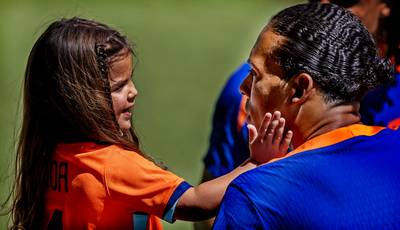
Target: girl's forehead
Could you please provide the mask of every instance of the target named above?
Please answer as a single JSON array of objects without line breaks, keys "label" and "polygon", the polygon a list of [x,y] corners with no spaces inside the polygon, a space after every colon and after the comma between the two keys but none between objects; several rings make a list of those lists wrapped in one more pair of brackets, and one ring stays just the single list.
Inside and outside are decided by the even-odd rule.
[{"label": "girl's forehead", "polygon": [[121,56],[114,60],[113,61],[110,65],[109,77],[111,81],[117,81],[122,80],[128,78],[130,78],[133,70],[133,59],[132,54],[128,53],[128,54]]}]

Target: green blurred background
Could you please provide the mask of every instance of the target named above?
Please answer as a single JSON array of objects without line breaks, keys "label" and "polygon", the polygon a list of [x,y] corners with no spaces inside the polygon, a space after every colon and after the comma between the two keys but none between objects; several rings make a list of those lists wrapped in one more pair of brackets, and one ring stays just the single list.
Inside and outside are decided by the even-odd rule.
[{"label": "green blurred background", "polygon": [[[135,46],[139,61],[135,72],[134,79],[139,95],[134,113],[134,122],[145,151],[167,165],[171,170],[194,185],[199,182],[203,166],[202,159],[207,148],[214,104],[225,82],[232,71],[246,59],[259,32],[271,16],[283,8],[301,2],[300,0],[256,0],[252,1],[228,0],[185,1],[181,0],[160,1],[119,0],[109,1],[83,0],[58,1],[43,0],[29,1],[17,0],[9,1],[1,0],[0,5],[0,178],[0,200],[4,202],[10,189],[16,141],[20,125],[21,111],[22,81],[27,58],[31,48],[38,37],[53,20],[63,17],[78,16],[97,20],[117,28],[129,37]],[[173,225],[165,224],[165,229],[191,229],[193,224],[178,221]],[[0,229],[6,229],[7,217],[2,216],[0,220]]]}]

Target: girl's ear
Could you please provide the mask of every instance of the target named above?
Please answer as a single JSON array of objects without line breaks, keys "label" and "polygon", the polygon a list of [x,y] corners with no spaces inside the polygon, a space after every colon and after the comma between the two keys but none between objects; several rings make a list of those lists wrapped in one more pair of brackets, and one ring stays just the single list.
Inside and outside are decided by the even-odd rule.
[{"label": "girl's ear", "polygon": [[311,92],[314,87],[314,82],[312,78],[309,74],[305,73],[300,73],[291,79],[292,83],[291,85],[292,89],[291,90],[292,94],[290,100],[291,98],[291,103],[300,104],[304,103],[308,98]]}]

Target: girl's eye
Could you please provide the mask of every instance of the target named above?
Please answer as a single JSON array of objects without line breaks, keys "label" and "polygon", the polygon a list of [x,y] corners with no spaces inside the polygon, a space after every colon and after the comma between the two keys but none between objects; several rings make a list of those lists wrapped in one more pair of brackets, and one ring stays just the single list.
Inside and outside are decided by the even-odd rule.
[{"label": "girl's eye", "polygon": [[118,84],[114,86],[113,86],[111,90],[113,92],[117,92],[121,91],[122,87],[123,89],[123,84]]}]

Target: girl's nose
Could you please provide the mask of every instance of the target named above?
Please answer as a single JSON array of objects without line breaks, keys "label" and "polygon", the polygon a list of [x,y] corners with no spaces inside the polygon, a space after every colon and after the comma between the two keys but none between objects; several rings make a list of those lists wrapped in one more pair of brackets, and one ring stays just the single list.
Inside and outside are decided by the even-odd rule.
[{"label": "girl's nose", "polygon": [[138,92],[133,82],[131,80],[130,85],[130,86],[128,94],[128,100],[132,100],[137,96]]}]

